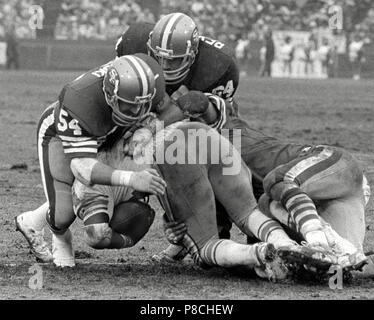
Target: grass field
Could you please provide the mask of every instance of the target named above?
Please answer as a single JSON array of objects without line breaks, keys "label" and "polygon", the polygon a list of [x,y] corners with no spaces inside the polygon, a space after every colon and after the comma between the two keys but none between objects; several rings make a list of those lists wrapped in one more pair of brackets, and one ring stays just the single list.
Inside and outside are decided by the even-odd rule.
[{"label": "grass field", "polygon": [[[21,212],[33,209],[45,201],[39,171],[36,148],[36,128],[39,117],[46,106],[55,100],[63,84],[75,77],[77,73],[48,72],[44,73],[27,71],[11,72],[0,71],[0,148],[2,152],[0,158],[0,299],[242,299],[374,299],[374,275],[357,275],[353,282],[339,291],[332,291],[327,284],[318,284],[289,282],[273,284],[262,280],[234,275],[222,269],[202,270],[190,264],[155,264],[150,260],[151,255],[167,245],[162,233],[160,213],[147,236],[132,249],[117,251],[96,251],[85,245],[82,238],[81,223],[77,221],[73,226],[74,241],[77,252],[77,267],[72,270],[59,270],[50,265],[43,265],[44,286],[42,290],[31,290],[28,286],[30,275],[27,270],[36,262],[28,252],[28,246],[20,234],[15,232],[13,218]],[[243,79],[237,95],[242,115],[256,128],[283,139],[321,144],[326,143],[344,147],[358,155],[365,165],[370,183],[374,188],[374,81],[355,82],[348,80],[331,80],[319,81],[252,79]],[[374,250],[374,203],[372,199],[367,212],[367,234],[365,250]],[[236,232],[235,238],[245,240]]]}]

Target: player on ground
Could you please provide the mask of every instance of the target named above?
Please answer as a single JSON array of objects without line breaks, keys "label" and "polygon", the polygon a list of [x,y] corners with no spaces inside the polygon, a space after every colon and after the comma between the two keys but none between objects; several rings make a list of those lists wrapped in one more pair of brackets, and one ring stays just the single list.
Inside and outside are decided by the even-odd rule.
[{"label": "player on ground", "polygon": [[[345,263],[359,267],[367,260],[363,253],[363,244],[365,233],[365,218],[364,213],[366,204],[364,191],[370,195],[370,189],[363,175],[363,169],[355,158],[344,149],[333,147],[283,142],[275,138],[267,136],[258,131],[251,129],[246,121],[234,116],[227,119],[224,128],[229,129],[230,141],[234,140],[236,135],[240,135],[241,143],[241,155],[243,160],[250,169],[253,176],[253,184],[259,194],[265,192],[269,198],[278,201],[287,213],[286,217],[276,214],[277,210],[272,210],[275,217],[298,233],[308,244],[334,250],[346,256]],[[188,97],[192,92],[179,99],[179,102],[189,108]],[[205,95],[200,93],[201,103],[210,108],[208,101],[203,102]],[[204,121],[203,117],[193,117],[197,120]],[[231,202],[235,202],[237,198],[233,198]]]},{"label": "player on ground", "polygon": [[[296,245],[287,235],[278,223],[262,214],[257,208],[257,203],[253,195],[250,172],[241,159],[239,154],[229,142],[216,131],[201,123],[178,122],[158,132],[154,141],[149,144],[142,153],[131,152],[137,160],[130,162],[137,165],[152,163],[161,173],[168,185],[166,197],[160,196],[169,220],[186,223],[189,232],[181,239],[181,243],[199,265],[228,267],[243,266],[255,270],[260,277],[282,279],[289,275],[284,263],[299,262],[306,265],[330,267],[335,257],[326,257],[311,249]],[[132,197],[130,188],[121,186],[117,187],[96,186],[88,187],[76,180],[73,187],[75,213],[84,221],[88,244],[97,249],[110,248],[107,235],[111,233],[111,221],[115,208],[126,203]],[[261,238],[266,238],[268,243],[259,243],[252,245],[243,245],[230,240],[219,239],[216,218],[215,197],[224,205],[231,219],[246,234],[261,232]],[[113,148],[100,152],[99,158],[105,163],[113,167],[128,167],[129,158],[123,154],[124,141],[119,141]],[[141,141],[143,129],[139,129],[132,137],[132,142]],[[134,245],[140,237],[124,235],[128,237],[128,246]],[[140,219],[138,225],[143,225],[141,236],[148,230],[148,223],[142,223]],[[192,142],[190,139],[194,134],[198,135],[199,143]],[[124,211],[122,221],[129,221],[131,217],[127,217]],[[144,215],[149,217],[149,209],[144,209]],[[237,200],[234,204],[231,200],[234,194]],[[206,149],[199,146],[206,141]],[[280,259],[279,255],[286,256],[284,260]],[[101,202],[107,198],[106,205]]]},{"label": "player on ground", "polygon": [[[96,69],[89,71],[65,86],[60,95],[59,100],[46,109],[39,123],[38,132],[38,151],[44,188],[48,203],[35,210],[19,215],[16,219],[17,229],[21,231],[28,241],[37,258],[43,261],[49,261],[52,257],[43,239],[42,232],[45,222],[45,215],[53,233],[53,262],[59,266],[74,266],[74,258],[69,227],[75,218],[72,205],[71,187],[75,178],[85,184],[123,185],[153,194],[164,193],[165,183],[153,169],[146,169],[140,172],[116,170],[97,161],[98,148],[113,134],[130,134],[135,131],[140,121],[147,121],[152,131],[156,128],[158,119],[148,117],[151,110],[159,114],[160,119],[168,123],[170,115],[174,115],[173,107],[181,114],[180,110],[171,103],[166,103],[165,86],[162,70],[155,60],[144,54],[124,56]],[[113,248],[124,245],[122,236],[114,234],[111,240]]]}]

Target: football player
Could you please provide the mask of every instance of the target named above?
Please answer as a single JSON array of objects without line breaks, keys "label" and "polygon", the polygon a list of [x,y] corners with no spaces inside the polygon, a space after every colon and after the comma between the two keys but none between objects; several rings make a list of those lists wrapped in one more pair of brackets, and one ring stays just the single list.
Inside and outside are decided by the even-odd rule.
[{"label": "football player", "polygon": [[[212,99],[213,109],[215,122],[208,123],[211,127],[220,129],[225,121],[226,115],[238,115],[238,106],[233,98],[239,84],[239,72],[236,62],[234,52],[224,43],[199,34],[197,26],[193,19],[182,13],[177,12],[169,14],[163,17],[155,24],[142,22],[131,25],[118,40],[116,46],[117,56],[141,52],[149,54],[157,60],[163,69],[166,82],[166,91],[174,99],[189,90],[195,90],[216,95],[226,100],[226,104],[222,104],[217,100]],[[220,223],[220,238],[230,238],[231,222],[227,219],[227,215],[221,204],[217,200],[217,218]],[[155,255],[154,259],[161,259],[169,257],[162,252],[158,255]],[[167,250],[174,254],[172,245]]]},{"label": "football player", "polygon": [[[152,132],[156,129],[158,121],[173,122],[172,117],[182,111],[172,103],[168,103],[162,69],[154,59],[144,54],[124,56],[114,60],[105,65],[87,72],[65,86],[61,92],[58,100],[45,110],[39,122],[38,131],[38,152],[44,189],[48,203],[33,211],[26,212],[16,217],[16,227],[25,236],[37,258],[43,261],[52,261],[58,266],[75,266],[70,232],[68,228],[75,219],[72,203],[71,187],[75,178],[85,185],[99,184],[108,185],[121,185],[153,194],[163,194],[165,187],[165,182],[154,169],[148,168],[141,171],[115,170],[97,160],[98,147],[110,140],[111,135],[132,135],[140,121],[145,121]],[[43,230],[46,212],[48,223],[53,233],[53,257],[43,238]],[[113,234],[111,241],[112,247],[120,247],[124,245],[122,235]],[[154,117],[149,118],[150,110],[159,115],[159,120]],[[176,109],[177,113],[172,112]]]},{"label": "football player", "polygon": [[[104,163],[116,168],[129,168],[128,162],[137,165],[152,163],[162,175],[168,185],[166,197],[160,196],[169,221],[184,222],[188,231],[176,243],[181,243],[200,266],[243,267],[254,269],[259,276],[274,279],[284,279],[288,274],[287,263],[299,263],[328,268],[335,260],[309,248],[300,246],[290,239],[277,222],[263,214],[257,208],[257,203],[252,191],[250,172],[241,159],[240,155],[229,142],[216,131],[199,122],[177,122],[156,133],[154,140],[145,147],[145,151],[140,154],[132,153],[138,159],[134,163],[123,151],[124,142],[120,140],[113,148],[101,151],[99,157]],[[85,186],[77,179],[73,187],[75,213],[84,221],[87,241],[90,246],[97,249],[111,248],[109,238],[115,227],[111,220],[117,207],[126,205],[130,201],[133,206],[131,189],[121,186],[116,187],[98,186]],[[219,239],[216,218],[215,197],[223,204],[231,219],[245,234],[260,233],[262,239],[267,239],[268,243],[262,242],[251,245],[243,245],[231,240]],[[136,236],[129,226],[126,233],[121,235],[127,239],[127,246],[132,246],[148,231],[149,223],[143,221],[152,215],[147,207],[137,210],[144,212],[133,217],[122,208],[124,216],[121,220],[128,224],[133,219],[133,224],[141,227]],[[201,149],[200,144],[191,141],[191,136],[199,132],[199,139],[206,137],[206,148]],[[141,140],[143,129],[138,129],[132,137],[132,141]],[[224,170],[235,166],[236,171],[228,174]],[[176,151],[179,155],[169,156]],[[230,200],[235,196],[235,203]]]},{"label": "football player", "polygon": [[183,85],[190,90],[196,90],[217,95],[228,101],[230,113],[237,113],[237,106],[232,99],[239,85],[239,72],[232,49],[223,43],[219,41],[200,35],[196,23],[188,16],[182,13],[171,13],[161,18],[156,24],[144,23],[137,23],[130,26],[119,39],[116,45],[117,57],[140,52],[148,54],[158,61],[164,72],[167,93],[171,95]]},{"label": "football player", "polygon": [[[357,160],[344,149],[322,145],[315,146],[301,143],[290,143],[281,141],[250,128],[247,122],[237,117],[228,117],[224,126],[229,132],[230,139],[235,139],[235,135],[239,135],[241,140],[241,155],[243,160],[250,169],[253,176],[253,185],[258,193],[265,193],[261,200],[263,210],[271,213],[275,217],[295,232],[310,245],[332,250],[338,253],[343,257],[341,261],[342,265],[359,268],[368,261],[363,252],[363,244],[365,233],[365,209],[370,193],[370,188],[363,174],[363,169]],[[195,105],[199,101],[208,108],[211,108],[204,94],[196,92],[190,92],[179,99],[179,103],[189,109],[191,97],[199,94],[201,99],[194,98]],[[194,117],[195,120],[204,121],[204,117]],[[277,201],[270,206],[269,200]],[[232,203],[237,200],[233,196]]]}]

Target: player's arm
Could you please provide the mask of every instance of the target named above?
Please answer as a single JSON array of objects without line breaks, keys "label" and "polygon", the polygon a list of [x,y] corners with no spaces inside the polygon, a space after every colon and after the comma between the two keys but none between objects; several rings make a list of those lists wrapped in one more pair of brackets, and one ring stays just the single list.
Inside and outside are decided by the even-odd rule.
[{"label": "player's arm", "polygon": [[234,99],[234,95],[239,85],[239,70],[237,65],[234,59],[232,59],[226,71],[220,79],[216,84],[214,89],[212,91],[213,94],[218,96],[224,99],[227,107],[226,111],[230,114],[238,115],[238,105]]},{"label": "player's arm", "polygon": [[115,169],[98,161],[97,159],[89,158],[72,158],[70,166],[75,177],[81,182],[86,185],[91,185],[96,184],[116,186],[128,186],[138,191],[145,192],[157,195],[164,194],[166,184],[155,169],[147,169],[139,172],[120,170]]},{"label": "player's arm", "polygon": [[57,133],[62,142],[64,153],[71,160],[70,165],[72,172],[77,179],[86,185],[98,184],[111,185],[122,185],[131,187],[138,191],[147,192],[154,194],[163,194],[165,187],[165,183],[155,170],[150,169],[139,172],[126,171],[122,170],[117,170],[100,162],[97,160],[98,146],[99,146],[97,138],[89,134],[80,124],[78,120],[74,118],[62,107],[58,112],[58,122],[56,126]]}]

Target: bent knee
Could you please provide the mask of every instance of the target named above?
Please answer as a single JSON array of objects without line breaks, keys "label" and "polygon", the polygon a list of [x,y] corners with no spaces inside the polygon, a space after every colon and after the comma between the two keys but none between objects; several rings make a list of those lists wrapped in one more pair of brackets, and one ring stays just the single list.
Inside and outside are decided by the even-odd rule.
[{"label": "bent knee", "polygon": [[103,249],[108,248],[111,242],[112,233],[112,229],[109,227],[108,223],[102,223],[98,224],[94,224],[90,225],[84,227],[85,231],[86,239],[87,244],[91,247],[95,249]]}]

